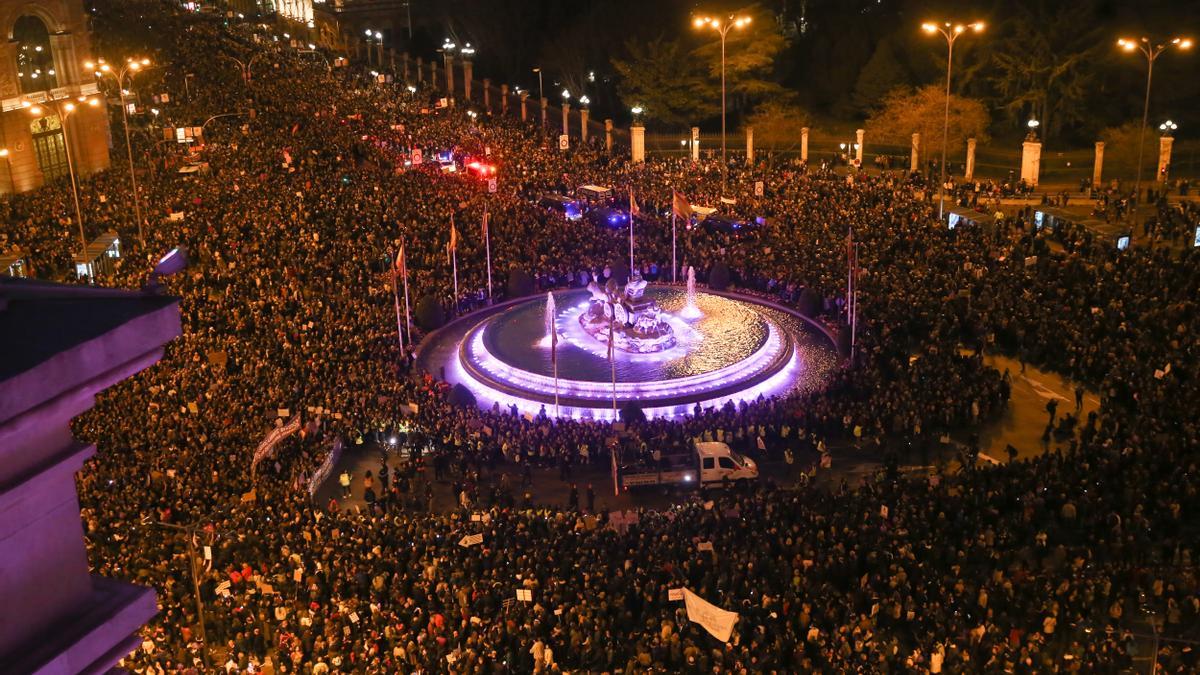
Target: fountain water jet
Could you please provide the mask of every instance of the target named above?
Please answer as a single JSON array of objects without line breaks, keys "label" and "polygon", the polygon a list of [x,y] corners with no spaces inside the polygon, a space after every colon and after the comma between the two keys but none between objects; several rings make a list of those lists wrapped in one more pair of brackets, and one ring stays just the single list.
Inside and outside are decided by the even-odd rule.
[{"label": "fountain water jet", "polygon": [[703,314],[696,304],[696,289],[695,272],[694,267],[689,266],[687,275],[686,290],[686,304],[680,315],[686,319],[699,319]]},{"label": "fountain water jet", "polygon": [[544,319],[545,333],[542,339],[537,343],[540,347],[548,349],[552,347],[552,336],[556,329],[556,315],[557,313],[555,300],[552,292],[548,292],[544,313]]}]

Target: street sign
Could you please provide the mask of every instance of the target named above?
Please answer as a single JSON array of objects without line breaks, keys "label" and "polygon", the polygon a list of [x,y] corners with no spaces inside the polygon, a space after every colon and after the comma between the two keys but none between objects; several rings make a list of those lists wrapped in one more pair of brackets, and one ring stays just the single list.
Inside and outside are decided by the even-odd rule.
[{"label": "street sign", "polygon": [[498,185],[496,178],[490,178],[488,181],[488,193],[496,193]]}]

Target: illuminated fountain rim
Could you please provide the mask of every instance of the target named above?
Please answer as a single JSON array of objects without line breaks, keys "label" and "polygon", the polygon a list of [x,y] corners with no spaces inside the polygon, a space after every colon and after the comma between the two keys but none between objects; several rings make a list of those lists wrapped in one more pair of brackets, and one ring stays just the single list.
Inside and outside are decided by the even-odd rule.
[{"label": "illuminated fountain rim", "polygon": [[[765,371],[784,362],[794,348],[792,342],[770,318],[762,317],[769,334],[756,351],[746,358],[718,369],[685,377],[660,380],[616,383],[616,394],[619,402],[650,402],[689,397],[751,383]],[[547,397],[553,403],[555,378],[519,368],[505,362],[486,349],[484,334],[491,317],[476,324],[463,339],[459,348],[459,360],[467,373],[480,383],[502,391],[517,392],[540,398]],[[577,399],[581,402],[612,402],[613,386],[610,381],[579,380],[560,377],[558,381],[559,399]]]},{"label": "illuminated fountain rim", "polygon": [[[477,335],[480,325],[519,305],[537,300],[539,296],[526,296],[498,304],[457,320],[426,336],[417,349],[418,362],[428,371],[437,373],[440,369],[444,380],[451,384],[461,384],[473,393],[479,406],[487,410],[497,404],[506,410],[513,407],[520,413],[532,416],[543,410],[552,417],[613,421],[620,417],[611,404],[611,384],[599,383],[608,393],[603,399],[577,400],[561,396],[556,411],[552,386],[548,395],[516,390],[508,391],[492,387],[478,380],[464,367],[461,355],[468,336]],[[824,348],[836,353],[836,340],[826,327],[790,308],[770,300],[735,292],[704,289],[705,293],[750,305],[758,311],[764,322],[785,335],[789,348],[785,360],[774,370],[744,383],[742,387],[689,396],[684,400],[649,400],[637,401],[643,412],[650,418],[674,418],[692,415],[696,406],[706,409],[723,406],[727,403],[751,402],[761,396],[766,398],[787,394],[801,384],[804,371],[808,368],[805,355],[793,339],[791,327],[781,327],[765,310],[776,312],[812,329],[809,333],[822,339]],[[618,390],[618,409],[627,403]],[[656,284],[668,288],[679,288],[668,284]]]}]

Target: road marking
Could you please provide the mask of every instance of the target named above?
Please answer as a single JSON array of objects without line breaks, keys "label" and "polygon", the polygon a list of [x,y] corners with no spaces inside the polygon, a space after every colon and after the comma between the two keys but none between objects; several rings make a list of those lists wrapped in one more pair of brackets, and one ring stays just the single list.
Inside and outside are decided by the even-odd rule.
[{"label": "road marking", "polygon": [[1067,397],[1063,396],[1052,390],[1040,381],[1021,374],[1021,378],[1030,385],[1039,396],[1046,399],[1057,399],[1065,401],[1071,401]]}]

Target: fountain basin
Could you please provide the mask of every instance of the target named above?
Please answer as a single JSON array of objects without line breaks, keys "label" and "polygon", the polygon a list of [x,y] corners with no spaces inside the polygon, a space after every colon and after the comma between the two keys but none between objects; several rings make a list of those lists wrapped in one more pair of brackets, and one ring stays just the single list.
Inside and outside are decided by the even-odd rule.
[{"label": "fountain basin", "polygon": [[[661,318],[669,327],[675,343],[651,353],[617,352],[610,363],[607,344],[585,329],[588,321],[580,321],[591,311],[590,292],[583,290],[555,292],[558,415],[605,419],[613,417],[614,371],[616,408],[635,402],[649,416],[673,416],[692,413],[695,406],[709,407],[822,386],[837,361],[832,341],[822,329],[788,309],[736,294],[701,292],[694,296],[703,318],[688,322],[679,316],[688,298],[679,288],[652,285],[644,292],[662,308]],[[490,408],[494,403],[535,414],[543,408],[555,415],[555,363],[545,345],[544,303],[533,297],[463,318],[429,337],[419,348],[418,362],[430,372],[444,372],[447,381],[469,387],[482,407]]]}]

